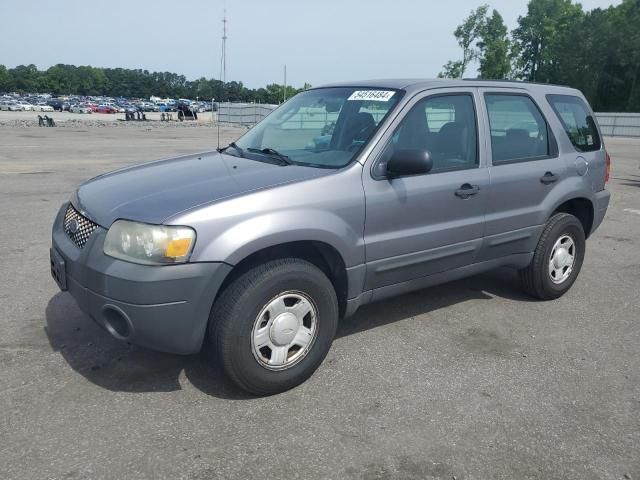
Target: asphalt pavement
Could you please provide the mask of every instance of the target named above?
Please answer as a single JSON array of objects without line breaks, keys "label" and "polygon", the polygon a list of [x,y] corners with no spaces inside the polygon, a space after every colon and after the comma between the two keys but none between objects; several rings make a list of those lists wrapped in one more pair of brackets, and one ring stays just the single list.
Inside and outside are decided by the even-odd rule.
[{"label": "asphalt pavement", "polygon": [[[97,174],[142,161],[215,148],[216,130],[206,126],[195,128],[0,128],[0,242],[3,256],[0,284],[0,479],[208,479],[212,478],[353,479],[640,479],[640,139],[606,139],[613,159],[611,207],[601,228],[588,240],[586,258],[579,279],[565,297],[551,302],[538,302],[522,294],[515,272],[507,268],[363,307],[356,316],[343,320],[329,357],[311,379],[294,390],[265,399],[248,396],[227,381],[209,353],[186,357],[158,353],[116,341],[82,314],[68,294],[59,292],[49,273],[50,228],[56,212],[78,183]],[[241,130],[222,129],[223,144],[235,139]]]}]

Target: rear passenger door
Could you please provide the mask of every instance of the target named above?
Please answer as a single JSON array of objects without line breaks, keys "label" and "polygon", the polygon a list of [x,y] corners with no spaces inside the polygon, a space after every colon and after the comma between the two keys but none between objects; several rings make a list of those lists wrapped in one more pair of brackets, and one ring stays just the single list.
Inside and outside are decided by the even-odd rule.
[{"label": "rear passenger door", "polygon": [[508,255],[533,252],[549,207],[545,202],[566,176],[565,164],[559,157],[557,142],[546,118],[552,113],[543,98],[535,98],[525,90],[507,89],[481,89],[483,113],[489,126],[490,133],[485,140],[487,149],[490,153],[488,209],[485,226],[485,238],[479,260],[484,261]]}]

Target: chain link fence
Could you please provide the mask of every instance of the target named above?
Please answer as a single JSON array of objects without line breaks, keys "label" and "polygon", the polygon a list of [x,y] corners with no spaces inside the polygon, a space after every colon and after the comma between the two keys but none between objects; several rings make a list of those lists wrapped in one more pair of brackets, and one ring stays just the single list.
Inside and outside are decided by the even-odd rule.
[{"label": "chain link fence", "polygon": [[279,105],[263,104],[235,103],[218,103],[217,120],[221,123],[240,125],[250,126],[254,125],[263,119],[275,109]]},{"label": "chain link fence", "polygon": [[[262,120],[279,105],[265,104],[227,103],[220,103],[218,107],[217,118],[220,123],[252,126]],[[625,137],[640,137],[640,113],[597,113],[595,114],[604,136]],[[324,112],[308,112],[297,113],[286,123],[299,124],[299,128],[309,128],[316,123],[322,127],[328,120]]]}]

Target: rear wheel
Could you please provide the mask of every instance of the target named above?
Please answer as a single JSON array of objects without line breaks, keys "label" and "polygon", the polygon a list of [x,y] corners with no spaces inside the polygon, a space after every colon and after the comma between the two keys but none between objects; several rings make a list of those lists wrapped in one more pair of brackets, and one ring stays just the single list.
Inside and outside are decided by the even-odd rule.
[{"label": "rear wheel", "polygon": [[290,389],[305,381],[323,361],[331,346],[338,322],[338,306],[335,291],[332,284],[322,271],[312,264],[300,259],[288,258],[268,262],[250,269],[231,282],[220,295],[213,307],[210,320],[210,336],[218,357],[230,379],[244,390],[257,395],[270,395]]},{"label": "rear wheel", "polygon": [[519,271],[523,286],[527,293],[543,300],[550,300],[560,297],[571,288],[579,273],[583,262],[586,244],[584,230],[581,223],[575,216],[565,213],[557,213],[547,223],[540,238],[531,263],[524,269]]}]

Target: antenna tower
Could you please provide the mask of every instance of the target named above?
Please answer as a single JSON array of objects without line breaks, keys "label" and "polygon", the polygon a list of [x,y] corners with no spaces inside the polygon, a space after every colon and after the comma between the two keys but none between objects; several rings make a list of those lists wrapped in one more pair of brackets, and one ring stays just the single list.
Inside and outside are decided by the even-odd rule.
[{"label": "antenna tower", "polygon": [[220,73],[220,77],[225,84],[226,82],[226,63],[227,65],[226,49],[227,33],[226,29],[227,25],[226,12],[226,7],[224,10],[224,14],[222,22],[223,24],[222,47],[221,60]]}]

